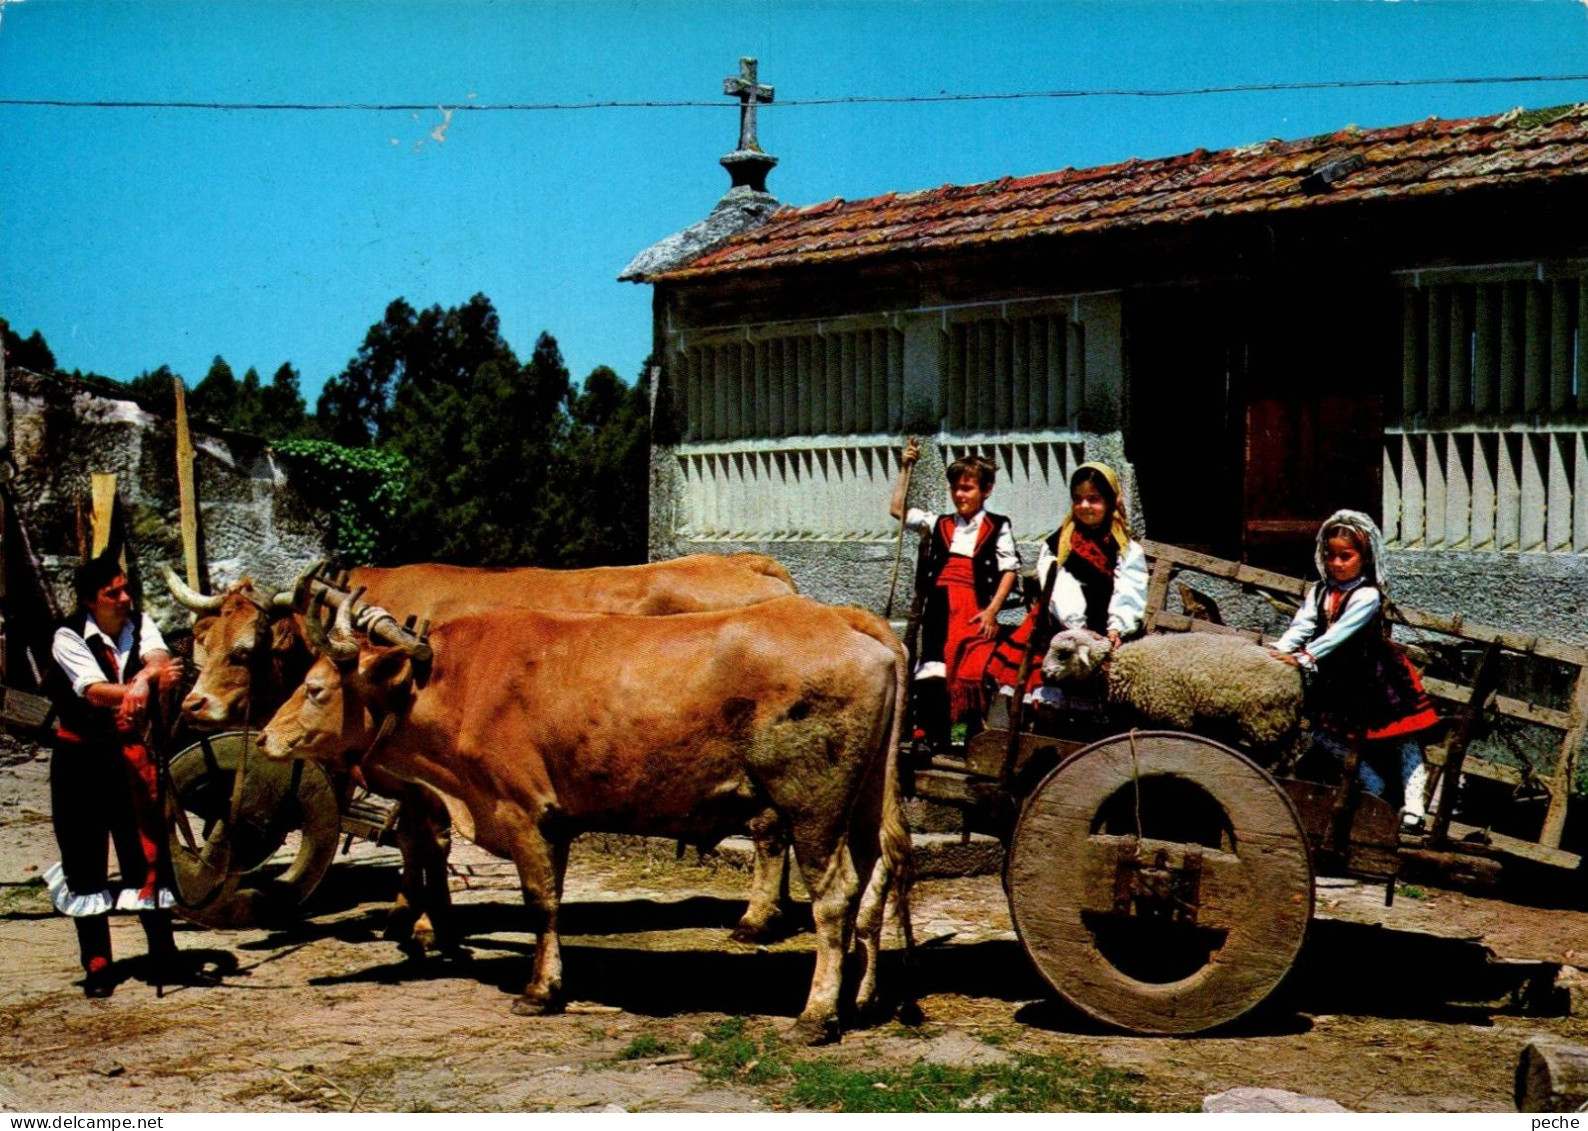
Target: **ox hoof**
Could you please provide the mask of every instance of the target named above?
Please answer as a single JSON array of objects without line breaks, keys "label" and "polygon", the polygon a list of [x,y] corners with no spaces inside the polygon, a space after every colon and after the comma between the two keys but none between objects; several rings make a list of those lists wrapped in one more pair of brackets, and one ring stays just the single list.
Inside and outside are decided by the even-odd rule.
[{"label": "ox hoof", "polygon": [[730,935],[732,941],[748,944],[758,944],[777,941],[793,933],[785,916],[779,911],[758,922],[747,917],[742,918]]},{"label": "ox hoof", "polygon": [[534,997],[524,994],[515,999],[510,1008],[512,1014],[520,1016],[540,1016],[563,1013],[562,1001],[546,998]]},{"label": "ox hoof", "polygon": [[789,1032],[789,1042],[811,1046],[821,1045],[838,1042],[840,1036],[839,1020],[835,1017],[812,1019],[801,1016],[796,1021]]}]

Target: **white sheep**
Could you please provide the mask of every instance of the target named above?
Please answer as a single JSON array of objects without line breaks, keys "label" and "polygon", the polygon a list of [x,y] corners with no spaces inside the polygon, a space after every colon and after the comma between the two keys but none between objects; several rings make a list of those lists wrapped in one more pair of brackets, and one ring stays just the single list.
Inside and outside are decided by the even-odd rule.
[{"label": "white sheep", "polygon": [[1266,649],[1239,636],[1196,632],[1149,636],[1112,650],[1109,642],[1084,630],[1069,629],[1056,634],[1042,664],[1043,681],[1052,685],[1090,676],[1106,660],[1106,687],[1109,706],[1121,708],[1141,723],[1234,738],[1258,752],[1283,759],[1300,753],[1303,688],[1300,670],[1273,657]]}]

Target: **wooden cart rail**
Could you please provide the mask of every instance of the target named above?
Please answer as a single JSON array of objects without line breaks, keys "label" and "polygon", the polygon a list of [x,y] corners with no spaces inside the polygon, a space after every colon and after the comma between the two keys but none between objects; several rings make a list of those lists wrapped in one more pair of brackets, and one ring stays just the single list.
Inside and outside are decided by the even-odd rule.
[{"label": "wooden cart rail", "polygon": [[[1478,645],[1494,645],[1511,654],[1550,660],[1575,669],[1567,711],[1502,694],[1489,696],[1484,711],[1560,732],[1553,769],[1547,774],[1534,774],[1469,753],[1460,767],[1465,773],[1515,786],[1530,782],[1549,793],[1548,807],[1537,842],[1516,841],[1517,847],[1537,846],[1532,855],[1563,864],[1568,854],[1558,852],[1584,737],[1588,735],[1588,649],[1564,641],[1501,629],[1467,620],[1459,614],[1447,616],[1404,606],[1393,606],[1389,611],[1390,620],[1420,634],[1432,633]],[[1259,591],[1293,604],[1304,594],[1308,583],[1289,576],[1162,543],[1142,542],[1151,566],[1145,625],[1148,631],[1202,631],[1239,634],[1256,641],[1267,639],[1258,631],[1228,626],[1169,609],[1171,583],[1184,571],[1232,581],[1248,591]],[[1465,708],[1474,693],[1471,685],[1455,680],[1425,677],[1424,686],[1434,699]],[[1444,764],[1444,749],[1435,746],[1426,752],[1431,765]]]}]

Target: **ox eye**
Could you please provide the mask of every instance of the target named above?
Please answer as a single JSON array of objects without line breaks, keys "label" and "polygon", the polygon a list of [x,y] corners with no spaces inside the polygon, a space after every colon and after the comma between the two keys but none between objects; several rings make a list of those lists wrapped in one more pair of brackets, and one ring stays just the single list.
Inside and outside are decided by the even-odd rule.
[{"label": "ox eye", "polygon": [[310,684],[305,684],[305,690],[306,698],[311,702],[316,703],[320,703],[324,701],[327,695],[327,689],[323,687]]},{"label": "ox eye", "polygon": [[231,661],[239,664],[248,662],[251,657],[249,649],[243,645],[232,649],[230,656]]}]

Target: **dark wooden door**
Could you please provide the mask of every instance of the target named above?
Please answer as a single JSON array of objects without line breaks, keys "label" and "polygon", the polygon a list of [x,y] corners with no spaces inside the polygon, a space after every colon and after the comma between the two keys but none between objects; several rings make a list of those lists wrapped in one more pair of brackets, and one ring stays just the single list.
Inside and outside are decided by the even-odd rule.
[{"label": "dark wooden door", "polygon": [[1374,393],[1325,391],[1306,396],[1256,398],[1246,407],[1246,449],[1243,512],[1243,558],[1253,564],[1304,576],[1311,576],[1312,549],[1319,524],[1336,510],[1347,507],[1377,516],[1381,505],[1382,399]]}]

